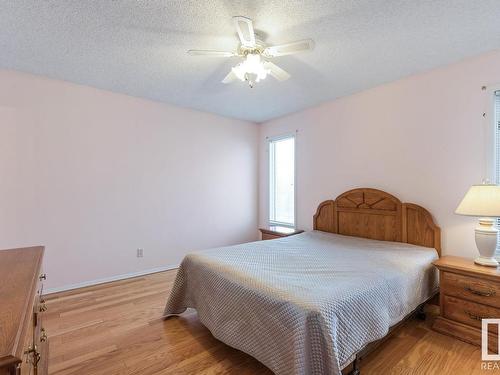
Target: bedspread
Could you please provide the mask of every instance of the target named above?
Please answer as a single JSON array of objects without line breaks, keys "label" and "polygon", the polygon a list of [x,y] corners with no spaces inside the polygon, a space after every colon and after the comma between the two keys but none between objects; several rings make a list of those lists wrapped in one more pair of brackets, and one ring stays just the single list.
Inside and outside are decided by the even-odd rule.
[{"label": "bedspread", "polygon": [[371,240],[313,231],[298,235],[267,241],[262,241],[189,253],[183,260],[165,309],[165,316],[179,314],[189,307],[196,309],[200,320],[219,340],[254,357],[278,375],[310,375],[337,374],[354,359],[355,354],[369,343],[385,336],[390,328],[437,291],[437,273],[431,263],[439,257],[434,249],[400,243]]}]

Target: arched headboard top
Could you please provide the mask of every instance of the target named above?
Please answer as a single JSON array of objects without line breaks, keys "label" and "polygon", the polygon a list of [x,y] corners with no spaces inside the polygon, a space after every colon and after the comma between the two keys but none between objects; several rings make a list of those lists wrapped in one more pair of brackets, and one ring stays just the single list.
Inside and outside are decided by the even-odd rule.
[{"label": "arched headboard top", "polygon": [[322,202],[318,207],[313,219],[314,229],[322,231],[346,235],[373,239],[408,243],[436,249],[440,256],[441,250],[440,229],[435,223],[430,213],[423,207],[410,203],[402,203],[399,199],[388,193],[380,190],[368,188],[356,188],[343,193],[335,199]]}]

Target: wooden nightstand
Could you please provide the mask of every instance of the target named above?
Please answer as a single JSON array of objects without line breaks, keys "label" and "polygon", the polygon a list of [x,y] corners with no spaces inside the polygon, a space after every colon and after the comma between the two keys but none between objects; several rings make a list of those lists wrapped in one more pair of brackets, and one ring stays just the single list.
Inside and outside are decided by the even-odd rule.
[{"label": "wooden nightstand", "polygon": [[[475,345],[481,345],[481,329],[482,319],[489,318],[500,318],[500,269],[476,265],[472,259],[450,256],[446,256],[434,262],[440,273],[440,316],[436,318],[433,327],[436,331],[452,336]],[[496,325],[490,325],[489,338],[489,348],[496,348],[498,337]]]},{"label": "wooden nightstand", "polygon": [[268,228],[262,228],[258,229],[261,231],[262,236],[262,240],[267,240],[285,237],[298,234],[304,232],[303,230],[299,230],[292,228],[277,226],[271,226]]}]

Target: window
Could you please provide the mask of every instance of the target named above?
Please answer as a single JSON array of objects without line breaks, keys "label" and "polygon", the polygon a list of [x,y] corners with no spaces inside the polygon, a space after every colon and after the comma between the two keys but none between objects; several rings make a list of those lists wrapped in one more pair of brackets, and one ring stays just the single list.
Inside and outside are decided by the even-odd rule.
[{"label": "window", "polygon": [[270,173],[269,186],[269,191],[270,195],[269,206],[270,210],[269,215],[269,224],[290,227],[295,227],[295,136],[285,136],[283,137],[269,139],[269,169]]},{"label": "window", "polygon": [[[500,184],[500,90],[494,91],[494,107],[493,111],[494,125],[495,138],[494,155],[494,178],[496,184]],[[496,258],[500,263],[500,240],[497,245]],[[500,227],[500,218],[497,218],[497,226]]]},{"label": "window", "polygon": [[492,112],[494,125],[494,180],[496,184],[500,184],[500,90],[496,90],[494,93],[494,107]]}]

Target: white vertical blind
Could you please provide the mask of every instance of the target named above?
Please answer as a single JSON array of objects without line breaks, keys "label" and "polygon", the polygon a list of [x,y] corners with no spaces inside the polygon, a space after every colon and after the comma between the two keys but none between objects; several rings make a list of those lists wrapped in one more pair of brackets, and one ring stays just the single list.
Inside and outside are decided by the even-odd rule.
[{"label": "white vertical blind", "polygon": [[270,184],[269,188],[270,196],[270,210],[269,223],[272,225],[281,225],[294,227],[295,223],[295,136],[291,136],[269,140],[269,158]]},{"label": "white vertical blind", "polygon": [[494,108],[495,140],[495,175],[496,183],[500,185],[500,90],[494,92]]},{"label": "white vertical blind", "polygon": [[[494,92],[494,115],[495,137],[495,183],[500,185],[500,90]],[[500,240],[497,245],[496,257],[500,262]],[[500,226],[500,218],[497,218],[497,226]]]}]

